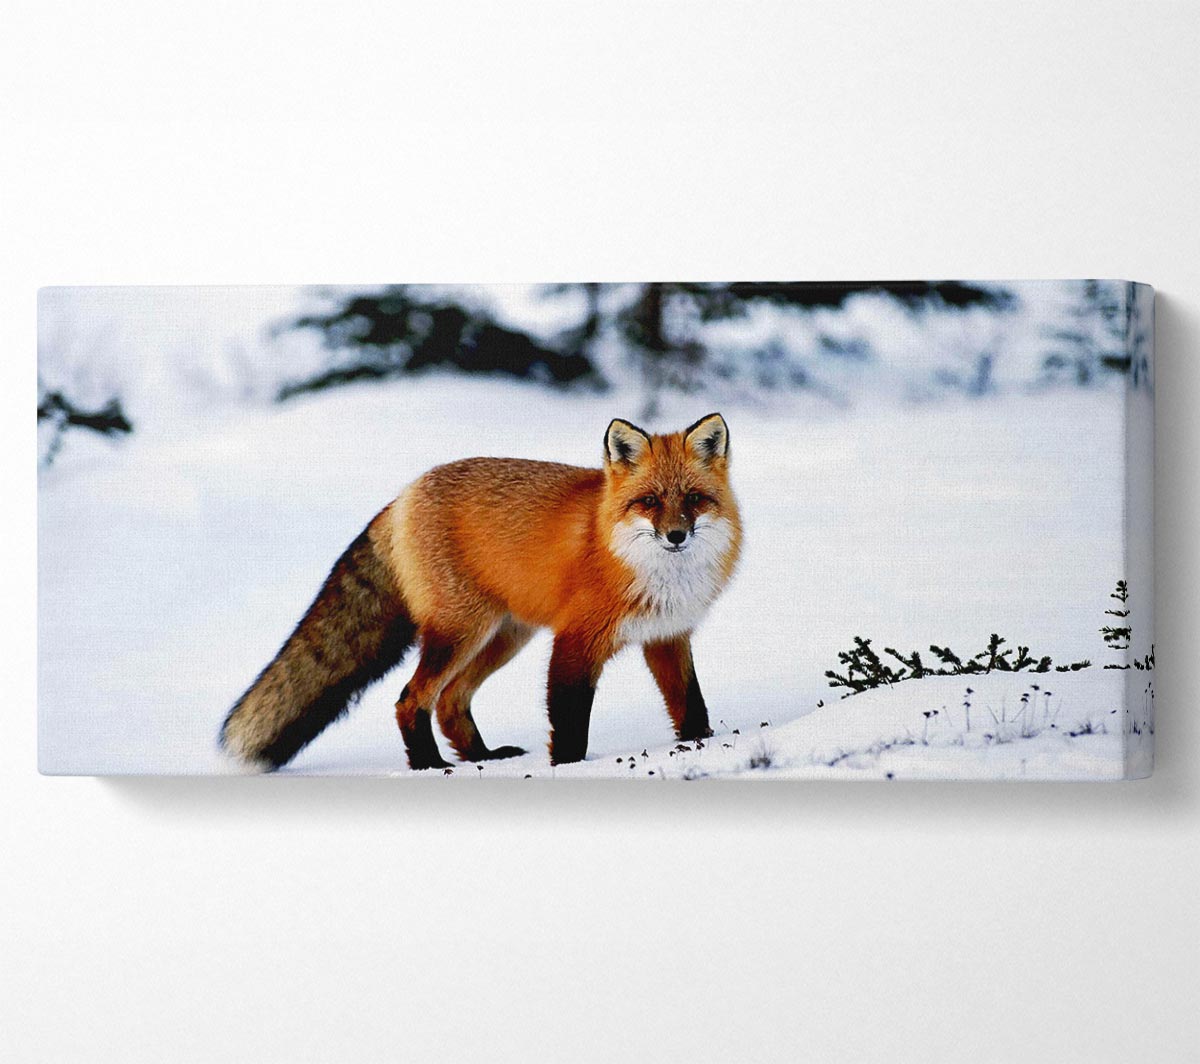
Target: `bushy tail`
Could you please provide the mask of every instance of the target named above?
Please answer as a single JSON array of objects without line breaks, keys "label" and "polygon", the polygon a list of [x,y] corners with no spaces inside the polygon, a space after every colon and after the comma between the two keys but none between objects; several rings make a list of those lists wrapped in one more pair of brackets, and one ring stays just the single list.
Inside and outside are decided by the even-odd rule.
[{"label": "bushy tail", "polygon": [[392,573],[379,554],[370,532],[382,514],[347,549],[334,566],[317,597],[276,656],[228,714],[221,731],[221,745],[231,755],[255,767],[272,770],[283,765],[345,711],[353,696],[397,665],[415,639],[416,629]]}]

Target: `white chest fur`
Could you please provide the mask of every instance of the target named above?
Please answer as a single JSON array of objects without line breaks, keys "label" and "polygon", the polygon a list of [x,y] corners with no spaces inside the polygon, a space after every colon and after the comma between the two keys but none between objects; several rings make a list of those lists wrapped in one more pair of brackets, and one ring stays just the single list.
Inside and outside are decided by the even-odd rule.
[{"label": "white chest fur", "polygon": [[722,589],[725,581],[726,563],[734,532],[727,520],[702,518],[696,524],[684,550],[677,552],[667,551],[655,535],[652,523],[642,517],[618,526],[612,540],[613,550],[634,572],[633,593],[639,605],[636,612],[622,622],[618,637],[622,643],[642,643],[663,641],[694,629]]}]

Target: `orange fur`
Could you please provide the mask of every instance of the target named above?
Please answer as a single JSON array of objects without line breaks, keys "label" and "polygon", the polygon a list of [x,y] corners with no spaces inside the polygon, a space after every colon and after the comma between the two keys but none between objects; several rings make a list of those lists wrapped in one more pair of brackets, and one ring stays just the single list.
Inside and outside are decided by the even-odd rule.
[{"label": "orange fur", "polygon": [[445,767],[429,727],[433,713],[459,756],[478,759],[522,752],[510,747],[493,752],[482,743],[470,712],[470,698],[485,678],[516,654],[536,627],[555,632],[548,696],[554,762],[584,757],[592,697],[604,663],[627,643],[641,643],[680,737],[708,734],[707,715],[695,676],[690,646],[690,632],[733,573],[743,534],[729,479],[728,428],[714,413],[682,432],[654,437],[621,420],[613,421],[606,435],[603,469],[513,459],[473,458],[437,467],[416,480],[372,524],[373,549],[386,566],[423,647],[418,668],[395,707],[412,768]]},{"label": "orange fur", "polygon": [[[516,459],[471,458],[433,469],[414,483],[399,499],[390,533],[398,577],[419,627],[477,633],[507,613],[529,626],[578,631],[604,655],[620,649],[619,622],[642,611],[630,566],[611,549],[610,532],[632,512],[649,517],[659,531],[687,520],[685,497],[691,488],[702,489],[706,498],[690,508],[697,514],[718,510],[735,529],[732,545],[722,563],[726,580],[737,562],[741,538],[740,521],[728,478],[728,457],[705,464],[686,446],[683,433],[652,437],[646,459],[631,465],[608,461],[603,470]],[[652,493],[663,503],[654,510],[635,501]],[[422,572],[410,595],[414,567]]]}]

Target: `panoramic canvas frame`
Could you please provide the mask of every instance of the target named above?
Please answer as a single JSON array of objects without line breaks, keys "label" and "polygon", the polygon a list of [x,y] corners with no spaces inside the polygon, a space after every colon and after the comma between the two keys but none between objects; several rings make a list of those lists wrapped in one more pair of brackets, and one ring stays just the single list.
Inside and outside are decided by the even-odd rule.
[{"label": "panoramic canvas frame", "polygon": [[47,774],[203,774],[235,771],[477,778],[1122,779],[1149,773],[1153,755],[1153,290],[1125,281],[682,283],[43,289],[39,302],[39,764]]}]

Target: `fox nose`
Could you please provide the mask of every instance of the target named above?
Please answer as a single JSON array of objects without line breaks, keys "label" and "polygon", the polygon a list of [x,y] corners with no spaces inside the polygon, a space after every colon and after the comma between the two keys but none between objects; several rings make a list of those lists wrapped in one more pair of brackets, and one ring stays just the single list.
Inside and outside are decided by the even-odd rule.
[{"label": "fox nose", "polygon": [[670,543],[674,545],[679,545],[683,543],[686,538],[686,532],[682,530],[672,530],[667,533],[667,538]]}]

